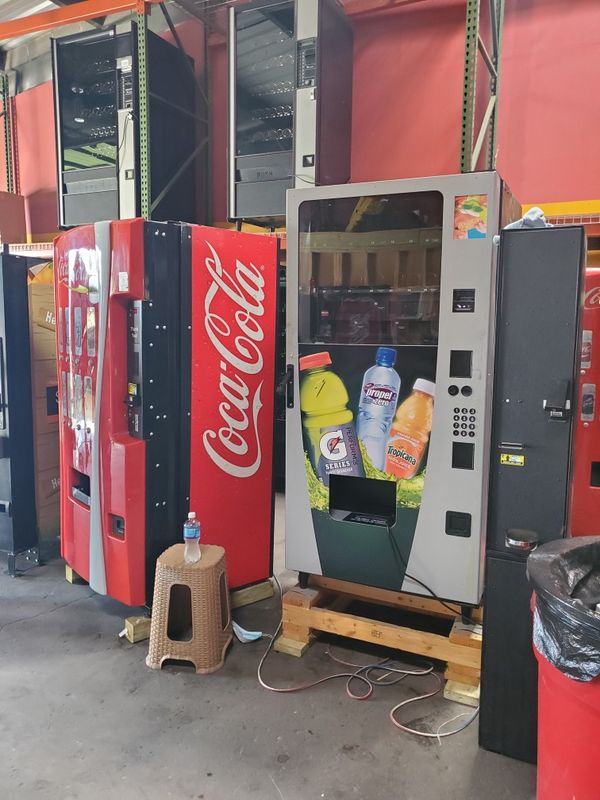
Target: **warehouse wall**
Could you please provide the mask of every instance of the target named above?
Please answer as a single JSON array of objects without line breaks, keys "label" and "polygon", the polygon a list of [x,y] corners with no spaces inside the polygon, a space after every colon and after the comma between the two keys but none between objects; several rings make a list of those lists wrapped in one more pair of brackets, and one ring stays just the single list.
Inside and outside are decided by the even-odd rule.
[{"label": "warehouse wall", "polygon": [[[507,0],[498,144],[498,166],[521,201],[575,200],[597,198],[600,194],[600,104],[595,101],[600,77],[600,3],[579,0]],[[464,38],[464,2],[460,0],[428,0],[403,9],[355,18],[355,51],[352,180],[382,179],[455,172],[459,164],[460,126]],[[55,171],[52,97],[50,84],[41,85],[16,97],[18,138],[22,192],[26,195],[31,233],[40,235],[56,229]],[[216,222],[226,217],[226,163],[227,67],[226,48],[222,45],[212,48],[213,142],[212,177],[213,218]],[[194,38],[191,27],[184,34],[188,42]]]},{"label": "warehouse wall", "polygon": [[[581,0],[506,0],[506,9],[498,137],[498,167],[521,201],[597,199],[600,195],[600,103],[595,102],[600,77],[600,3]],[[405,8],[354,18],[355,48],[352,171],[352,180],[386,179],[457,172],[459,168],[462,89],[466,6],[461,0],[426,0]],[[216,100],[213,117],[214,169],[213,203],[215,220],[226,218],[225,192],[226,107],[224,97],[227,69],[225,47],[214,48],[213,96]],[[480,95],[486,95],[485,76],[481,72]]]},{"label": "warehouse wall", "polygon": [[[56,189],[57,185],[53,102],[52,85],[50,81],[17,95],[13,106],[19,169],[19,178],[21,193],[25,195],[25,206],[28,232],[35,234],[51,233],[56,230],[58,213]],[[5,190],[5,168],[4,147],[0,146],[0,189]]]},{"label": "warehouse wall", "polygon": [[598,99],[600,80],[600,3],[582,0],[507,0],[498,145],[498,169],[506,175],[516,196],[524,202],[596,199],[600,197],[600,106]]},{"label": "warehouse wall", "polygon": [[465,29],[465,3],[426,2],[396,12],[380,13],[369,18],[355,20],[354,75],[352,147],[352,180],[356,181],[442,174],[458,171],[461,117],[462,75]]}]

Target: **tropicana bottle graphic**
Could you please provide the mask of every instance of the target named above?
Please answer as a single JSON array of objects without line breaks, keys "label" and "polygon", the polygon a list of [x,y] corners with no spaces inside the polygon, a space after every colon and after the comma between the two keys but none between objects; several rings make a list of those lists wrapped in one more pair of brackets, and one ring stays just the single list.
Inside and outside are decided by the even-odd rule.
[{"label": "tropicana bottle graphic", "polygon": [[321,352],[299,358],[299,368],[301,373],[300,398],[303,425],[311,462],[317,476],[324,485],[328,486],[331,474],[364,477],[364,468],[352,412],[348,407],[349,395],[341,378],[329,368],[332,363],[329,352]]},{"label": "tropicana bottle graphic", "polygon": [[387,449],[385,468],[386,473],[397,478],[411,479],[416,475],[419,469],[427,447],[432,426],[433,409],[435,393],[435,383],[419,378],[414,383],[412,393],[399,406],[392,424]]}]

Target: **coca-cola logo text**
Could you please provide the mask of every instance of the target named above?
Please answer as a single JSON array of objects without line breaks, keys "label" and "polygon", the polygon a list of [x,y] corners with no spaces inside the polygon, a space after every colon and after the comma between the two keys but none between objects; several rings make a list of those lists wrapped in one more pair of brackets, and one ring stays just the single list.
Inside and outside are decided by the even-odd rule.
[{"label": "coca-cola logo text", "polygon": [[204,300],[205,330],[220,359],[219,389],[222,398],[218,408],[223,425],[216,430],[208,429],[203,432],[203,445],[211,460],[228,475],[246,478],[256,473],[261,463],[261,448],[258,430],[258,418],[262,407],[261,392],[263,381],[259,380],[264,361],[259,345],[264,339],[264,332],[259,320],[264,316],[265,281],[260,269],[251,263],[247,265],[236,258],[234,276],[225,270],[217,253],[210,243],[205,242],[213,255],[205,258],[204,265],[212,280]]},{"label": "coca-cola logo text", "polygon": [[587,309],[596,309],[600,308],[600,286],[589,289],[585,294],[584,303],[584,307]]}]

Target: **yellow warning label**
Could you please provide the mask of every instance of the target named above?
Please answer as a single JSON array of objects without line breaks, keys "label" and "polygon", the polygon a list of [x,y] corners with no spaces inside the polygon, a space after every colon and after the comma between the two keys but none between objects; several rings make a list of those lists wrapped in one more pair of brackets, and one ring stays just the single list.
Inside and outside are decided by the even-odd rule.
[{"label": "yellow warning label", "polygon": [[137,395],[137,384],[130,382],[128,384],[128,394],[133,396]]},{"label": "yellow warning label", "polygon": [[504,465],[517,466],[522,467],[525,463],[525,455],[511,454],[504,453],[500,455],[500,463]]}]

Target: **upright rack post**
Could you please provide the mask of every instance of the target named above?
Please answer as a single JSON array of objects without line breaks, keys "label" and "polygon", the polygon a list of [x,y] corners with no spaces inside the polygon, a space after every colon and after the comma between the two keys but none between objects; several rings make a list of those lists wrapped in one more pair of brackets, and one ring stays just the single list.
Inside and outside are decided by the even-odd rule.
[{"label": "upright rack post", "polygon": [[5,159],[6,190],[11,193],[14,192],[14,182],[13,163],[12,140],[11,109],[9,91],[9,83],[8,74],[4,71],[0,71],[0,91],[2,98],[2,110],[1,114],[3,122],[4,139]]},{"label": "upright rack post", "polygon": [[[466,30],[460,163],[461,172],[470,172],[476,169],[484,143],[487,136],[487,146],[485,164],[486,169],[493,169],[495,165],[496,149],[496,129],[502,33],[504,14],[504,0],[488,0],[490,36],[491,42],[487,47],[480,32],[481,10],[481,0],[467,0],[466,17]],[[489,74],[489,98],[475,138],[476,123],[475,119],[479,54]]]},{"label": "upright rack post", "polygon": [[138,80],[138,116],[140,191],[140,214],[145,219],[150,219],[151,213],[150,147],[149,105],[148,84],[147,39],[147,18],[145,5],[138,6],[137,21],[137,58]]},{"label": "upright rack post", "polygon": [[495,168],[496,154],[496,143],[499,87],[502,45],[502,39],[504,15],[505,0],[489,0],[490,4],[490,17],[493,25],[492,29],[494,40],[494,58],[495,74],[492,74],[490,90],[492,94],[496,98],[489,130],[488,142],[487,165],[489,169]]}]

